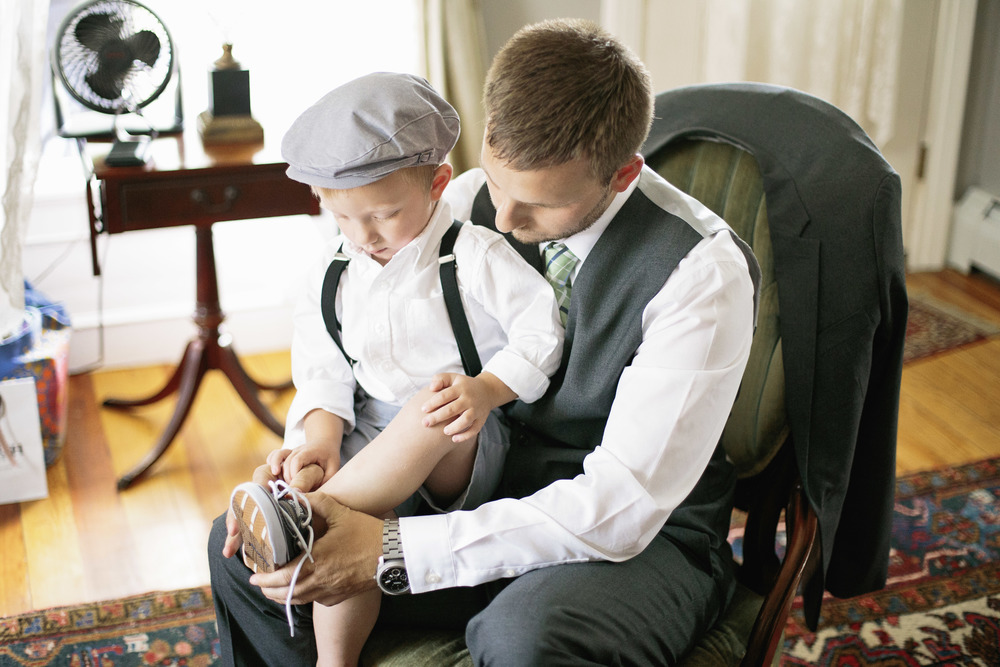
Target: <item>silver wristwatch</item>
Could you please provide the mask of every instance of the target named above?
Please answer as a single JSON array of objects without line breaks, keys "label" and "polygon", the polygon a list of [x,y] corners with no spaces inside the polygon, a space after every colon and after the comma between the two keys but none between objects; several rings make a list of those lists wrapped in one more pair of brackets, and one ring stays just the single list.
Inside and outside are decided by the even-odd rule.
[{"label": "silver wristwatch", "polygon": [[383,553],[379,560],[375,578],[378,586],[386,595],[400,595],[410,592],[410,587],[399,532],[399,519],[388,519],[383,521]]}]

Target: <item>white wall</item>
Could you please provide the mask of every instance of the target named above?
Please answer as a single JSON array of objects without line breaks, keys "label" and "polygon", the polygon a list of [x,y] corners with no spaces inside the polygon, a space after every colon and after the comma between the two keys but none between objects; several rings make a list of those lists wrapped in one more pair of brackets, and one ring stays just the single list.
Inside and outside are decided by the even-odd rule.
[{"label": "white wall", "polygon": [[970,186],[977,186],[1000,199],[1000,110],[1000,1],[980,0],[977,8],[975,38],[970,76],[968,102],[963,129],[962,151],[960,155],[955,197],[960,198]]},{"label": "white wall", "polygon": [[492,57],[519,28],[525,25],[548,19],[559,18],[580,18],[595,21],[600,20],[601,0],[479,0],[484,18],[488,54]]}]

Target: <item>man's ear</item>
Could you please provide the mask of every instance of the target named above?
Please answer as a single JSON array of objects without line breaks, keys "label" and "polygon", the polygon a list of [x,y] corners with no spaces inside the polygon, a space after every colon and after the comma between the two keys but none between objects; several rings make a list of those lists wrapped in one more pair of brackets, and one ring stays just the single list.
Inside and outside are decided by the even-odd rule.
[{"label": "man's ear", "polygon": [[435,169],[430,191],[430,195],[431,201],[438,201],[441,197],[446,187],[450,181],[453,173],[453,169],[451,165],[447,163],[443,163]]},{"label": "man's ear", "polygon": [[614,192],[624,192],[632,182],[640,173],[644,164],[644,160],[641,155],[635,154],[625,165],[615,172],[611,180],[611,187]]}]

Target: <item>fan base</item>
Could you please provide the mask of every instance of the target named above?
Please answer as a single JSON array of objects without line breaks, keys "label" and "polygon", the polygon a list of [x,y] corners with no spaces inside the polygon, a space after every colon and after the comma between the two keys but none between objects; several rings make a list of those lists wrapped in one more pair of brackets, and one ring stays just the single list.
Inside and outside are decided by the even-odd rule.
[{"label": "fan base", "polygon": [[259,122],[249,116],[214,116],[210,111],[205,111],[198,115],[198,131],[204,144],[258,143],[262,143],[264,139],[263,129]]},{"label": "fan base", "polygon": [[148,158],[149,146],[151,141],[149,137],[142,137],[135,140],[115,140],[110,151],[105,159],[105,164],[109,166],[141,166],[145,164]]}]

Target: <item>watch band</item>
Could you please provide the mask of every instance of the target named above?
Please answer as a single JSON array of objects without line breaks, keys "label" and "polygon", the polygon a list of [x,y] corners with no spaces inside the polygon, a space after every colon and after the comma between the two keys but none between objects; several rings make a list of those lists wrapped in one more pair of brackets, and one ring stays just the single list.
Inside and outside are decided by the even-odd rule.
[{"label": "watch band", "polygon": [[383,549],[383,557],[386,561],[394,559],[403,559],[403,550],[400,536],[398,519],[386,519],[383,523],[382,539]]}]

